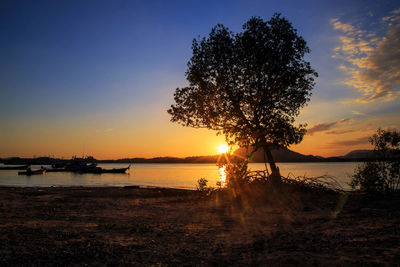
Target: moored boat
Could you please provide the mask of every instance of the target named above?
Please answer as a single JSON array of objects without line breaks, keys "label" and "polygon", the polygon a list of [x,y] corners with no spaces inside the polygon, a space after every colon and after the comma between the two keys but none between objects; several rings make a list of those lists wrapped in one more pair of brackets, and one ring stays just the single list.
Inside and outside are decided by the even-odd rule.
[{"label": "moored boat", "polygon": [[18,172],[18,175],[29,175],[27,176],[34,175],[44,175],[46,171],[45,169],[33,170],[32,170],[29,168],[25,171]]},{"label": "moored boat", "polygon": [[47,169],[46,172],[71,172],[73,171],[63,168],[49,168],[51,169]]},{"label": "moored boat", "polygon": [[84,158],[80,158],[74,157],[73,159],[66,164],[65,169],[68,171],[74,172],[89,173],[93,172],[98,174],[101,169],[102,168],[97,167],[97,163],[91,163],[89,164]]},{"label": "moored boat", "polygon": [[124,168],[120,168],[106,169],[102,169],[102,173],[126,173],[127,170],[129,170],[131,165],[127,166],[129,167]]},{"label": "moored boat", "polygon": [[30,166],[28,165],[22,165],[20,166],[0,166],[0,170],[24,170],[28,168]]},{"label": "moored boat", "polygon": [[58,162],[54,163],[51,165],[53,169],[57,169],[64,168],[66,164],[65,162]]}]

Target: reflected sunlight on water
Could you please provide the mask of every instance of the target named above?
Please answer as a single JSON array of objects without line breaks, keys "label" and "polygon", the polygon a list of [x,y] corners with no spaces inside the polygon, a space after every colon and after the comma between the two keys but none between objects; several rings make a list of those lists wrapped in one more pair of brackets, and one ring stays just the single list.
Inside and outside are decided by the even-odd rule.
[{"label": "reflected sunlight on water", "polygon": [[226,187],[226,165],[225,165],[219,168],[219,186],[224,187]]}]

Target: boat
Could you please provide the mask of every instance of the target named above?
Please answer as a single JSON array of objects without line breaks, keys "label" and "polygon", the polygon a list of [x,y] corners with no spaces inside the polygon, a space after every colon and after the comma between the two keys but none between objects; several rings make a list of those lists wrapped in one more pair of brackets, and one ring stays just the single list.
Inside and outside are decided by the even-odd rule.
[{"label": "boat", "polygon": [[102,169],[101,167],[91,166],[93,167],[88,166],[84,168],[82,168],[80,169],[75,172],[82,173],[88,173],[101,174],[103,170]]},{"label": "boat", "polygon": [[46,172],[71,172],[73,171],[63,168],[49,168],[51,169],[47,169]]},{"label": "boat", "polygon": [[88,165],[86,166],[81,166],[78,168],[70,168],[72,167],[66,168],[56,168],[48,169],[47,172],[66,172],[85,173],[99,174],[106,173],[126,173],[126,171],[130,169],[130,164],[127,168],[122,168],[104,169],[95,165]]},{"label": "boat", "polygon": [[0,170],[25,170],[30,166],[28,165],[22,165],[20,166],[2,166],[1,165]]},{"label": "boat", "polygon": [[127,170],[129,170],[131,165],[127,166],[129,167],[124,168],[120,168],[106,169],[102,169],[102,173],[126,173]]},{"label": "boat", "polygon": [[18,172],[18,175],[28,175],[26,176],[35,175],[44,175],[46,171],[46,169],[32,170],[29,168],[27,168],[26,171],[24,171]]},{"label": "boat", "polygon": [[66,164],[63,162],[58,162],[54,163],[51,165],[53,169],[57,169],[64,168]]},{"label": "boat", "polygon": [[86,173],[89,172],[99,172],[101,168],[99,168],[97,167],[97,163],[91,163],[89,164],[86,159],[82,158],[75,157],[66,164],[65,168],[67,171],[78,172]]}]

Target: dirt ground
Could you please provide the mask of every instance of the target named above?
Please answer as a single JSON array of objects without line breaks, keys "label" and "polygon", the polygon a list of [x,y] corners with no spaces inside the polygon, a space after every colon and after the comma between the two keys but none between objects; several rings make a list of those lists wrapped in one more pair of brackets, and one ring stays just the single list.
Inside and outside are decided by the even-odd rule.
[{"label": "dirt ground", "polygon": [[224,265],[299,266],[347,265],[366,266],[384,265],[400,266],[400,196],[368,201],[357,195],[321,194],[299,193],[280,197],[273,201],[260,201],[254,202],[233,200],[221,193],[206,197],[194,191],[167,189],[119,188],[22,188],[0,187],[0,266],[18,265],[31,266],[74,265],[78,266],[125,265],[145,266],[150,265],[195,266]]}]

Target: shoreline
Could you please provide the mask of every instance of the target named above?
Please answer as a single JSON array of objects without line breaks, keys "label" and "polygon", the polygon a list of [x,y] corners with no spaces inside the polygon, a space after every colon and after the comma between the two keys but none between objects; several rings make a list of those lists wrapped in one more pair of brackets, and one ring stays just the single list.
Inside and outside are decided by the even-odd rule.
[{"label": "shoreline", "polygon": [[225,194],[216,194],[208,197],[192,190],[155,188],[93,187],[63,187],[39,188],[0,187],[0,264],[5,265],[122,265],[264,265],[272,266],[319,265],[396,265],[400,259],[400,234],[398,226],[400,222],[400,196],[367,202],[357,195],[300,193],[275,197],[270,201],[233,200]]}]

